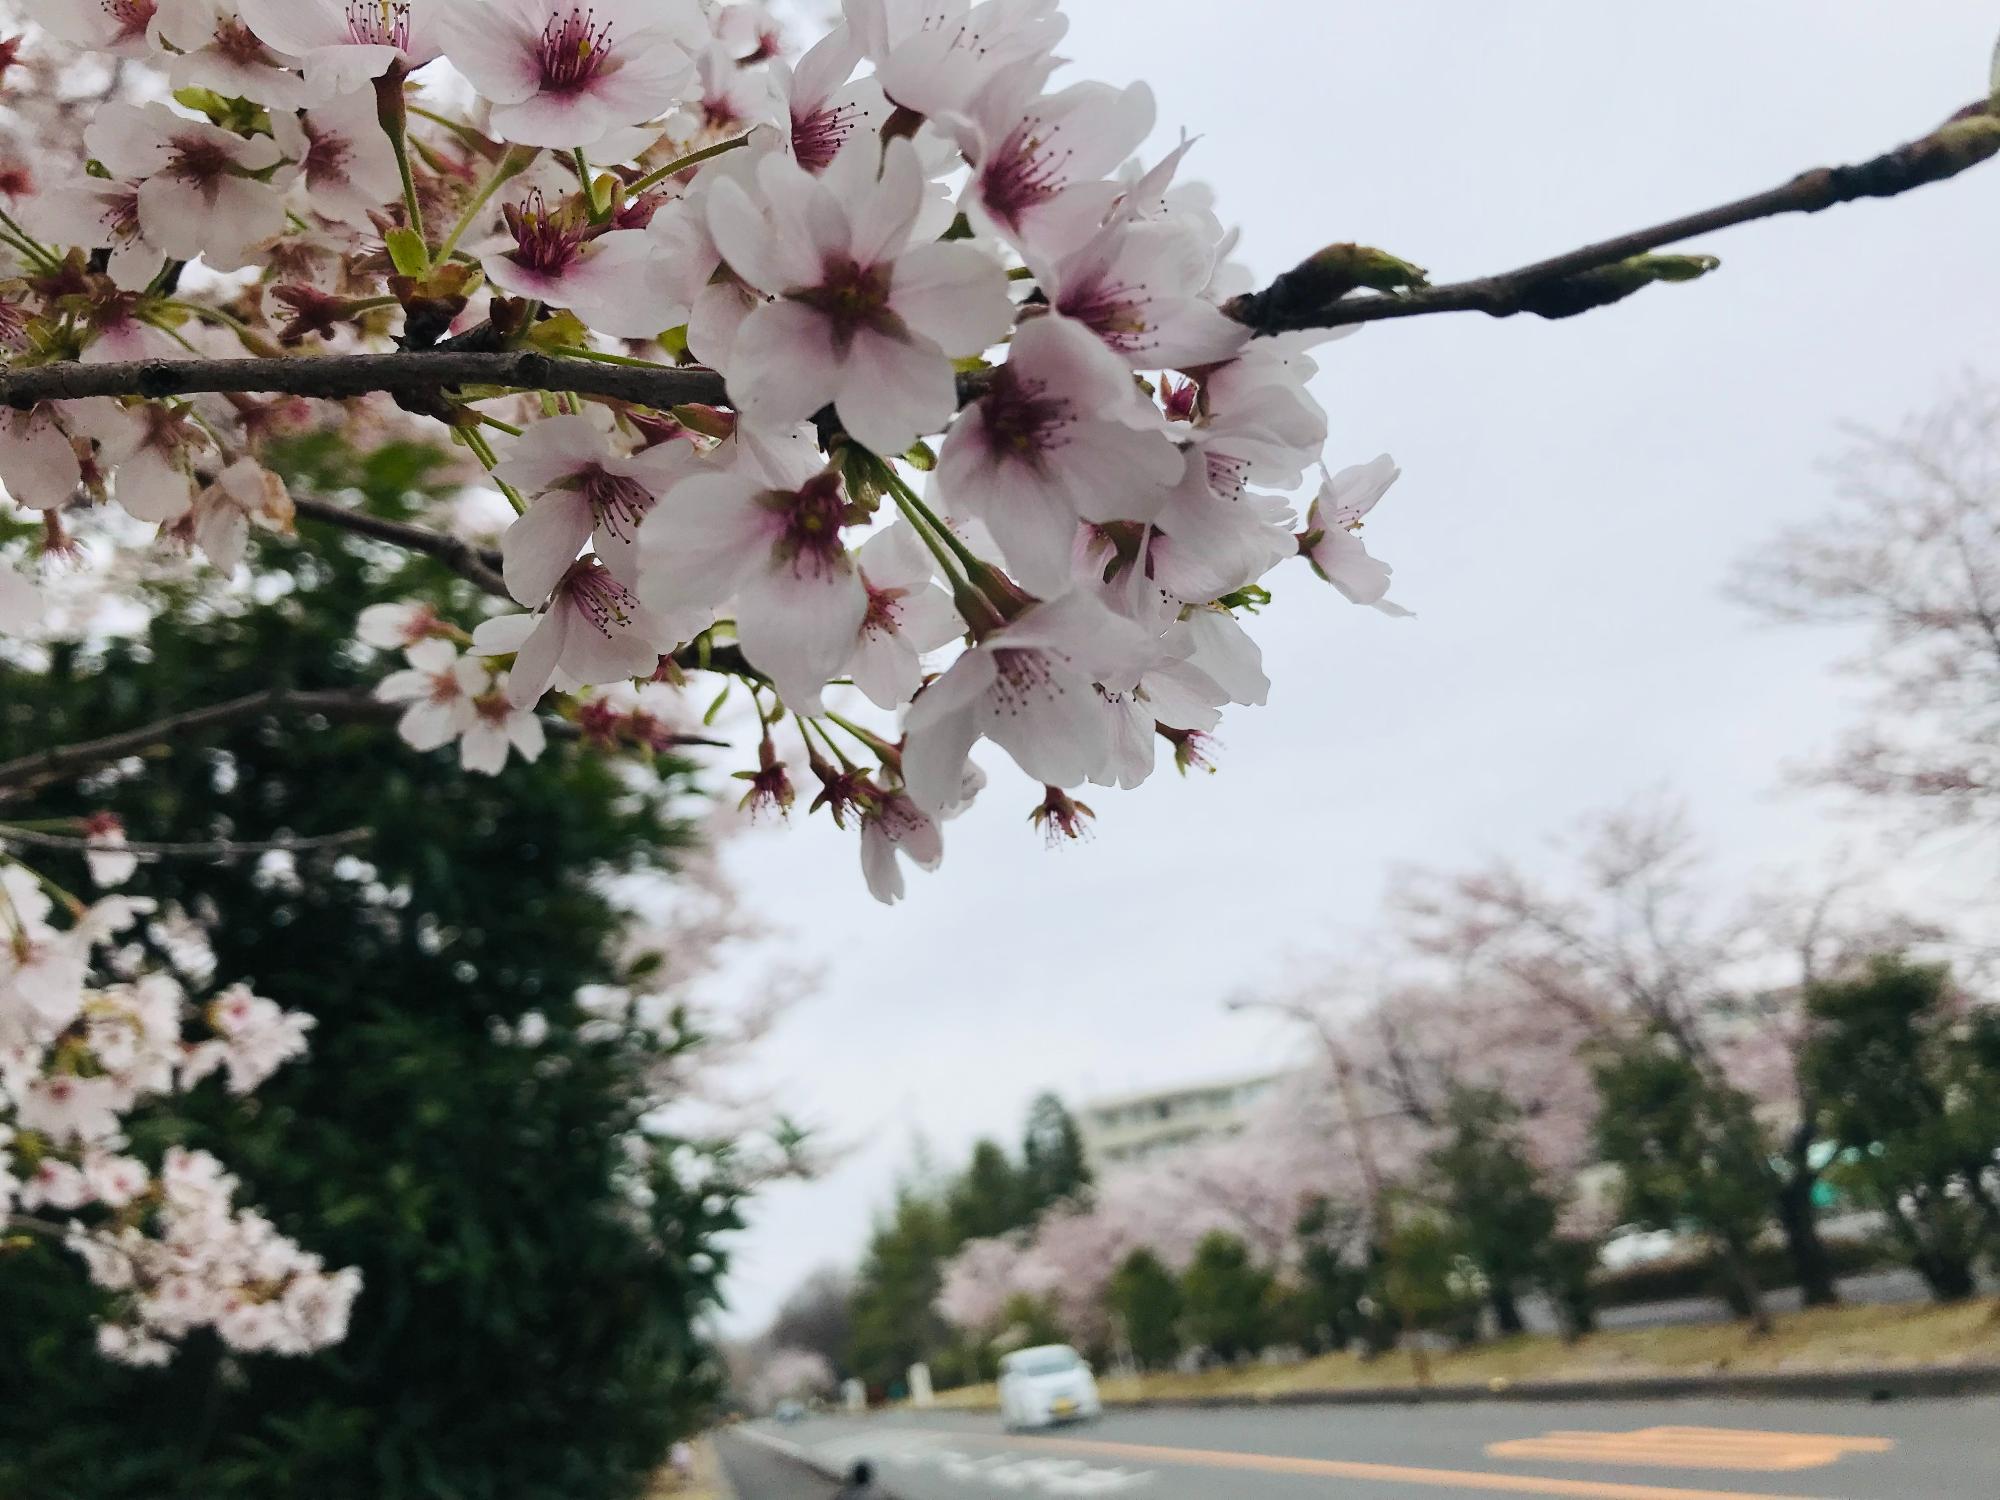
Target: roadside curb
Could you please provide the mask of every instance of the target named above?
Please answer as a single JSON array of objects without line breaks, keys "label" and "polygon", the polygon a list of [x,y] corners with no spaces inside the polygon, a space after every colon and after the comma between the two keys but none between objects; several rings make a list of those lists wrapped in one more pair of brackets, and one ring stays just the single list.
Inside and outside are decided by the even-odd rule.
[{"label": "roadside curb", "polygon": [[[1696,1397],[1733,1398],[1798,1398],[1876,1402],[1904,1397],[1949,1398],[2000,1393],[2000,1365],[1980,1365],[1614,1377],[1562,1381],[1382,1387],[1140,1398],[1106,1402],[1106,1410],[1251,1409],[1280,1407],[1414,1405],[1483,1402],[1639,1401]],[[992,1410],[985,1406],[963,1410]]]},{"label": "roadside curb", "polygon": [[[808,1471],[838,1486],[847,1483],[849,1464],[831,1462],[804,1446],[749,1427],[733,1429],[731,1435],[761,1447],[782,1459]],[[871,1492],[879,1500],[897,1500],[894,1495],[882,1487],[879,1474]]]}]

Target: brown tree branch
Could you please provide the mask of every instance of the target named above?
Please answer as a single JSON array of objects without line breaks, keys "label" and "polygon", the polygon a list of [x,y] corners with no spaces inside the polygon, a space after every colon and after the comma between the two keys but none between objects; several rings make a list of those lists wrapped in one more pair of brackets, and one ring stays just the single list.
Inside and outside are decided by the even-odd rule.
[{"label": "brown tree branch", "polygon": [[226,727],[268,715],[291,714],[306,715],[319,714],[346,721],[379,721],[395,719],[402,711],[401,705],[380,702],[358,692],[303,692],[285,688],[273,688],[170,716],[126,731],[92,740],[60,745],[0,763],[0,790],[41,783],[56,777],[101,766],[154,747],[212,729]]},{"label": "brown tree branch", "polygon": [[569,392],[621,400],[661,409],[688,403],[713,404],[726,399],[722,376],[705,368],[644,367],[549,355],[532,350],[496,352],[434,350],[310,357],[156,360],[94,364],[60,362],[0,373],[0,404],[22,409],[41,401],[132,396],[155,398],[202,393],[257,392],[334,399],[381,393],[418,398],[465,386],[488,386],[519,390]]},{"label": "brown tree branch", "polygon": [[[1957,175],[2000,151],[2000,113],[1983,101],[1966,107],[1927,135],[1860,164],[1809,169],[1779,187],[1573,250],[1510,271],[1442,286],[1425,285],[1417,268],[1354,245],[1332,246],[1276,278],[1268,288],[1234,298],[1224,310],[1261,335],[1450,312],[1567,317],[1620,299],[1657,280],[1687,279],[1708,267],[1694,259],[1673,257],[1649,264],[1648,253],[1700,234],[1789,213],[1814,213],[1863,198],[1892,197]],[[592,395],[657,408],[728,401],[722,376],[714,370],[606,363],[530,350],[444,349],[307,357],[158,360],[97,364],[55,363],[0,373],[0,405],[23,409],[42,401],[106,397],[162,397],[202,393],[261,392],[334,399],[381,393],[434,403],[440,392],[468,386]]]},{"label": "brown tree branch", "polygon": [[1400,283],[1415,289],[1356,296],[1384,266],[1357,265],[1357,246],[1333,246],[1283,274],[1265,289],[1236,298],[1225,310],[1261,335],[1439,313],[1474,311],[1501,318],[1525,312],[1548,318],[1566,317],[1619,299],[1658,279],[1685,279],[1700,267],[1650,268],[1635,258],[1690,238],[1745,223],[1793,213],[1813,213],[1865,198],[1886,198],[1953,177],[2000,152],[2000,114],[1984,101],[1966,107],[1927,135],[1860,164],[1806,170],[1781,186],[1490,276],[1439,286],[1422,286],[1420,278]]},{"label": "brown tree branch", "polygon": [[95,851],[126,854],[145,864],[174,859],[222,859],[278,853],[309,854],[352,848],[368,842],[375,836],[373,829],[357,828],[331,834],[260,840],[218,840],[164,842],[130,841],[114,846],[104,846],[82,835],[66,835],[0,825],[0,845],[11,844],[59,851],[85,853]]},{"label": "brown tree branch", "polygon": [[[56,746],[0,763],[0,796],[100,766],[209,730],[227,727],[267,716],[321,716],[339,723],[391,723],[400,718],[407,705],[380,701],[362,690],[303,691],[278,687],[173,715],[99,739]],[[583,738],[583,729],[571,720],[545,716],[542,722],[549,737],[570,743]],[[726,742],[697,735],[675,735],[672,745],[727,748]]]},{"label": "brown tree branch", "polygon": [[433,557],[485,591],[500,597],[510,597],[502,575],[500,553],[422,526],[376,517],[327,500],[294,496],[295,513],[374,539]]}]

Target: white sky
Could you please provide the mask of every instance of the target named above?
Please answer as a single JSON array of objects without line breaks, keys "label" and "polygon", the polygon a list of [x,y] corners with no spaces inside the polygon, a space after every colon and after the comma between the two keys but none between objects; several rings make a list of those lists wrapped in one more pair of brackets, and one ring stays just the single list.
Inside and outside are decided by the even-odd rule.
[{"label": "white sky", "polygon": [[[1725,261],[1715,276],[1564,323],[1460,316],[1381,325],[1325,350],[1317,393],[1332,414],[1334,466],[1392,451],[1406,473],[1368,526],[1414,622],[1351,607],[1295,564],[1274,575],[1277,605],[1255,624],[1275,690],[1268,709],[1230,711],[1220,774],[1088,796],[1099,813],[1095,842],[1049,853],[1025,821],[1035,797],[1009,768],[971,815],[948,828],[946,865],[893,910],[867,897],[850,843],[819,818],[738,842],[730,864],[760,911],[827,967],[826,984],[769,1045],[762,1065],[794,1109],[855,1150],[825,1179],[768,1193],[738,1246],[729,1326],[747,1331],[815,1264],[853,1260],[918,1131],[949,1159],[981,1132],[1015,1138],[1029,1097],[1050,1086],[1071,1098],[1257,1066],[1283,1055],[1280,1035],[1220,1009],[1223,994],[1363,940],[1391,866],[1534,854],[1581,814],[1664,782],[1687,794],[1715,850],[1740,869],[1801,862],[1852,830],[1782,784],[1781,767],[1829,744],[1856,690],[1827,672],[1840,640],[1762,629],[1717,593],[1728,566],[1782,523],[1820,508],[1843,422],[1892,426],[1985,357],[2000,330],[2000,165],[1902,199],[1744,227],[1699,243]],[[1184,126],[1203,137],[1186,170],[1211,182],[1262,278],[1339,239],[1383,245],[1449,279],[1490,272],[1774,184],[1808,165],[1859,159],[1923,132],[1982,91],[2000,10],[1969,0],[1683,0],[1658,6],[1455,0],[1071,0],[1070,76],[1151,82],[1166,143]]]}]

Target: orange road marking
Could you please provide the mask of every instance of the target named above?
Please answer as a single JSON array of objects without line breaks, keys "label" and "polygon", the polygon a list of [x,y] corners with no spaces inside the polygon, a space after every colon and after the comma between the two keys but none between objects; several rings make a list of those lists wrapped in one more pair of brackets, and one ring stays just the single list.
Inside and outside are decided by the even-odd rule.
[{"label": "orange road marking", "polygon": [[1801,1500],[1796,1497],[1541,1477],[1479,1471],[1422,1468],[1370,1462],[1286,1457],[1233,1451],[1164,1447],[1082,1439],[1005,1437],[954,1432],[950,1438],[1128,1461],[1145,1461],[1276,1474],[1428,1485],[1436,1488],[1560,1497],[1576,1500]]},{"label": "orange road marking", "polygon": [[1880,1454],[1893,1450],[1894,1442],[1886,1438],[1695,1427],[1656,1427],[1627,1432],[1584,1430],[1553,1431],[1541,1437],[1496,1442],[1484,1448],[1488,1457],[1765,1472],[1787,1472],[1829,1466],[1849,1454]]}]

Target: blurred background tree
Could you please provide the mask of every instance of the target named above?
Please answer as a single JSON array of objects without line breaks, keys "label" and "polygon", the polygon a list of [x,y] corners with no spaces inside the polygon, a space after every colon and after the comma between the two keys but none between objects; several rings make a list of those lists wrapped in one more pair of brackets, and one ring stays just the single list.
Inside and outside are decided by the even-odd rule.
[{"label": "blurred background tree", "polygon": [[1859,1201],[1880,1212],[1904,1258],[1941,1300],[1958,1300],[1974,1294],[1981,1250],[2000,1235],[2000,1205],[1994,1198],[1993,1169],[2000,1111],[2000,1016],[1967,1006],[1945,968],[1883,955],[1853,977],[1814,985],[1808,1002],[1816,1024],[1806,1063],[1816,1079],[1828,1135],[1844,1150],[1835,1176]]},{"label": "blurred background tree", "polygon": [[[142,840],[275,840],[366,830],[367,839],[342,855],[160,861],[134,887],[208,922],[220,972],[318,1017],[310,1058],[281,1071],[251,1106],[210,1089],[142,1122],[156,1138],[214,1147],[278,1223],[332,1263],[360,1266],[366,1282],[349,1341],[317,1359],[242,1358],[199,1339],[167,1370],[129,1372],[97,1356],[86,1320],[93,1294],[50,1247],[11,1250],[0,1265],[0,1326],[12,1330],[0,1366],[0,1495],[86,1499],[310,1495],[319,1500],[491,1500],[635,1496],[675,1439],[703,1425],[721,1381],[699,1325],[714,1303],[739,1192],[727,1146],[648,1133],[661,1068],[693,1066],[704,1040],[678,1015],[651,1051],[577,1010],[578,989],[628,980],[616,955],[626,915],[606,892],[612,875],[667,875],[691,836],[678,808],[690,789],[684,764],[637,765],[563,744],[495,779],[464,774],[451,750],[414,754],[389,726],[273,716],[180,741],[137,765],[44,786],[6,811],[39,819],[113,809]],[[136,637],[58,650],[44,673],[0,664],[0,759],[268,687],[362,692],[381,672],[352,644],[357,614],[376,599],[424,597],[469,616],[472,596],[443,568],[301,520],[302,539],[265,541],[262,565],[284,585],[226,605],[170,585],[149,588],[158,613]],[[437,498],[438,452],[397,443],[360,457],[330,434],[290,443],[286,474],[296,490],[398,518]],[[83,889],[82,860],[37,856],[58,879]]]},{"label": "blurred background tree", "polygon": [[1141,1370],[1169,1367],[1183,1348],[1179,1325],[1183,1307],[1179,1284],[1159,1259],[1148,1249],[1133,1250],[1114,1275],[1105,1294],[1114,1319],[1133,1360]]},{"label": "blurred background tree", "polygon": [[1225,1362],[1256,1356],[1273,1341],[1276,1330],[1276,1274],[1257,1265],[1244,1241],[1219,1230],[1204,1236],[1180,1282],[1185,1323],[1191,1340]]}]

